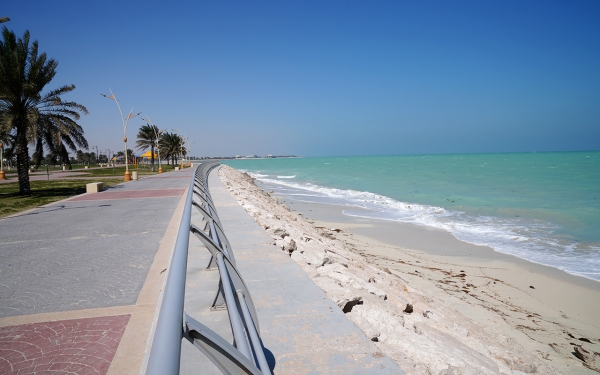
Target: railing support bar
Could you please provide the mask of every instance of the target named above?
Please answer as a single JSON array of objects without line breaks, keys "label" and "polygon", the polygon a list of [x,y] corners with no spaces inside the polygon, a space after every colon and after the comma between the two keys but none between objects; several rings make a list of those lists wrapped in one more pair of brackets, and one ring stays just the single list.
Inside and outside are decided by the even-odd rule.
[{"label": "railing support bar", "polygon": [[235,299],[231,286],[229,274],[224,261],[222,253],[216,255],[218,267],[222,281],[224,294],[230,321],[232,328],[236,346],[241,353],[251,360],[253,357],[249,347],[240,316],[237,309],[237,305]]},{"label": "railing support bar", "polygon": [[245,300],[245,296],[241,290],[238,290],[237,293],[241,308],[249,335],[253,346],[254,350],[261,372],[265,375],[272,375],[271,371],[265,356],[261,341],[256,330],[255,325]]}]

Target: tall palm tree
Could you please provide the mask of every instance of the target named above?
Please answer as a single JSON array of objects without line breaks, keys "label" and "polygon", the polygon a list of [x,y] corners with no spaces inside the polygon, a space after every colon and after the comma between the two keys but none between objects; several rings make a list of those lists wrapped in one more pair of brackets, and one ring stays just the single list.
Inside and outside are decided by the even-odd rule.
[{"label": "tall palm tree", "polygon": [[154,171],[154,151],[158,141],[157,137],[160,135],[160,131],[156,125],[147,124],[141,127],[138,132],[137,137],[136,145],[139,150],[146,150],[147,148],[151,148],[151,157],[152,171]]},{"label": "tall palm tree", "polygon": [[75,85],[66,85],[42,94],[42,92],[55,76],[58,62],[53,59],[48,59],[45,53],[39,53],[37,40],[30,44],[30,35],[27,30],[21,38],[17,38],[13,32],[4,27],[2,31],[3,39],[0,43],[0,129],[6,129],[14,135],[14,152],[17,157],[17,169],[20,194],[31,194],[28,171],[29,163],[29,153],[28,144],[35,144],[37,152],[45,147],[51,152],[68,161],[67,146],[75,152],[76,144],[87,149],[88,145],[83,135],[83,129],[76,122],[80,117],[80,113],[88,114],[86,107],[77,103],[62,100],[61,96],[75,89]]}]

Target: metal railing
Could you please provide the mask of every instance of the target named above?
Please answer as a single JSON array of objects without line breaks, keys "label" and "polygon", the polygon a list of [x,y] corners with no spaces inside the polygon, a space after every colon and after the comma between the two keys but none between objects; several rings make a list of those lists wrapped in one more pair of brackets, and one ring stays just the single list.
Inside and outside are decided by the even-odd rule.
[{"label": "metal railing", "polygon": [[[237,268],[231,247],[225,235],[208,189],[208,174],[220,164],[216,162],[206,162],[197,167],[187,194],[184,210],[167,279],[147,368],[147,374],[160,375],[179,374],[182,337],[186,339],[207,356],[223,374],[235,374],[272,375],[271,370],[266,359],[261,339],[256,311],[247,287]],[[212,305],[215,309],[226,306],[228,313],[234,341],[232,345],[209,328],[186,314],[184,309],[185,286],[190,233],[194,234],[211,253],[211,259],[207,268],[218,268],[220,279],[217,294]],[[204,224],[202,229],[191,223],[191,213],[194,206],[202,216]]]}]

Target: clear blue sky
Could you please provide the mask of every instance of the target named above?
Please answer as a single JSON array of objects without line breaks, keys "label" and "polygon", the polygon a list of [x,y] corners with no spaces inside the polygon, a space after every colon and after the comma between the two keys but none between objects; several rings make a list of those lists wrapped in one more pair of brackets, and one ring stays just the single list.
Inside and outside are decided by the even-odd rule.
[{"label": "clear blue sky", "polygon": [[[5,1],[0,7],[0,15],[12,18],[6,26],[20,35],[28,29],[46,53],[60,62],[53,87],[72,83],[78,87],[68,98],[84,104],[91,112],[81,120],[91,147],[122,149],[122,128],[115,103],[100,96],[111,88],[127,110],[133,106],[162,128],[177,129],[194,141],[192,155],[278,154],[329,155],[584,150],[600,150],[600,1],[239,1],[146,1],[20,1]],[[132,141],[142,121],[134,118],[127,134]]]}]

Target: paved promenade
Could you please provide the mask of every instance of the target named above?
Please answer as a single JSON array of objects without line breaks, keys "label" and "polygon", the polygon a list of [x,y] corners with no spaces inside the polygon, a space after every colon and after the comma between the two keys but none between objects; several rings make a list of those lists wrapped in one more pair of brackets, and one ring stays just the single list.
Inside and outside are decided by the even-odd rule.
[{"label": "paved promenade", "polygon": [[[194,170],[190,168],[119,185],[102,193],[82,195],[0,221],[0,374],[138,374],[144,369],[149,339],[183,207],[183,194]],[[212,171],[209,183],[218,213],[234,252],[239,269],[252,294],[258,314],[262,338],[275,374],[403,374],[397,365],[379,353],[375,345],[364,336],[287,255],[272,244],[272,240],[235,201],[219,181],[217,171]],[[230,340],[231,334],[226,310],[211,311],[209,307],[217,289],[218,272],[205,270],[209,257],[208,251],[192,236],[190,243],[186,297],[186,312]],[[184,339],[181,374],[219,374],[216,368],[196,349]],[[191,221],[201,220],[195,212]]]},{"label": "paved promenade", "polygon": [[21,215],[0,220],[0,374],[107,374],[126,374],[139,373],[146,351],[146,346],[172,247],[182,208],[182,195],[190,182],[192,168],[181,171],[166,173],[119,185],[100,193],[82,195],[29,211]]}]

